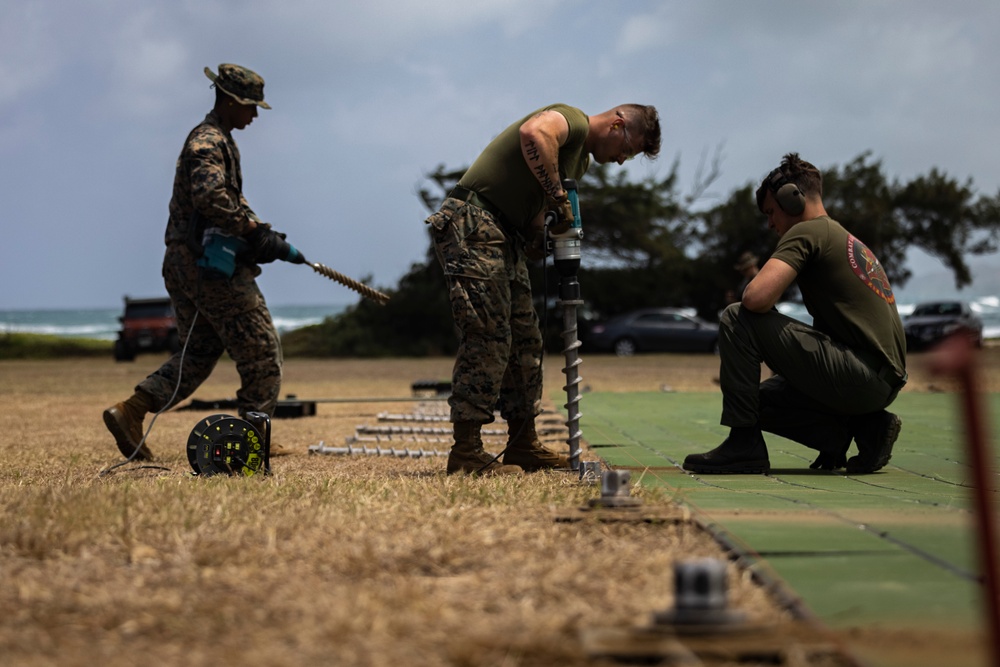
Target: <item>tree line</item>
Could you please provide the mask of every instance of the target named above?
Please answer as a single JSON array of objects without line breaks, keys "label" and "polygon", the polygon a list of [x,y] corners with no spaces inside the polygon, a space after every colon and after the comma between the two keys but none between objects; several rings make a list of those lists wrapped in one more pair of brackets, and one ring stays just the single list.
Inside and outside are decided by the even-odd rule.
[{"label": "tree line", "polygon": [[[625,169],[612,170],[608,165],[594,165],[579,183],[581,217],[585,234],[579,280],[588,309],[605,318],[646,306],[689,307],[711,320],[726,303],[726,293],[740,281],[734,265],[741,254],[749,250],[765,261],[777,241],[755,204],[756,183],[747,183],[713,206],[703,207],[704,194],[719,175],[719,157],[699,168],[689,193],[679,192],[677,160],[665,178],[632,179]],[[823,168],[823,199],[829,214],[876,253],[894,287],[903,287],[913,274],[905,255],[913,247],[939,259],[953,274],[956,290],[972,282],[967,256],[996,252],[1000,238],[1000,194],[986,195],[976,192],[971,178],[960,181],[935,168],[906,182],[887,177],[881,161],[866,152],[844,165]],[[384,307],[364,300],[319,324],[287,333],[282,340],[286,356],[365,357],[451,355],[457,347],[444,278],[429,238],[424,260],[414,263],[394,288],[379,287],[393,298]],[[435,211],[465,170],[439,166],[427,176],[417,191],[429,213]],[[539,316],[556,295],[559,279],[550,259],[530,267]],[[561,325],[558,317],[547,318],[552,328]],[[558,332],[547,332],[547,339],[558,341]]]}]

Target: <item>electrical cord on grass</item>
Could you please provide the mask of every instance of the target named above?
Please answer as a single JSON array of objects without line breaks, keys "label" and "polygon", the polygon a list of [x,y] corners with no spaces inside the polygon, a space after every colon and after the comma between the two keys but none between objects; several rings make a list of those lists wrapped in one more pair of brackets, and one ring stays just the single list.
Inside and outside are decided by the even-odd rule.
[{"label": "electrical cord on grass", "polygon": [[[193,329],[200,312],[196,310],[180,353],[178,368],[178,378],[173,393],[163,407],[154,414],[142,438],[130,456],[124,461],[119,462],[99,472],[98,476],[102,477],[112,472],[118,468],[132,462],[141,450],[149,435],[158,416],[169,409],[172,405],[181,385],[183,374],[183,364],[187,348],[190,341],[190,333]],[[170,471],[169,467],[153,465],[139,465],[132,470],[153,469]]]}]

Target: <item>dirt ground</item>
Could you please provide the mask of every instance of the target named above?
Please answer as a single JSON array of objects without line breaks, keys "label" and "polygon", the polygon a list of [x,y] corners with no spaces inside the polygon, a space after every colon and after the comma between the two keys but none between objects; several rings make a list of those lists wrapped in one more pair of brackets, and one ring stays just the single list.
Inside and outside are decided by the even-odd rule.
[{"label": "dirt ground", "polygon": [[[677,513],[668,497],[635,487],[644,509],[637,514],[597,514],[585,509],[600,489],[566,473],[543,473],[515,478],[478,479],[443,475],[444,458],[309,455],[309,445],[341,446],[362,425],[379,424],[379,414],[412,413],[411,383],[450,378],[451,359],[286,361],[283,393],[318,401],[317,416],[273,422],[273,440],[293,453],[275,460],[271,477],[192,479],[184,448],[192,429],[208,412],[174,410],[158,417],[149,436],[157,467],[124,466],[102,475],[121,458],[101,422],[102,409],[128,396],[135,382],[162,363],[161,356],[144,356],[129,365],[100,360],[0,363],[0,421],[7,444],[0,451],[0,663],[24,665],[132,665],[139,661],[169,665],[481,665],[614,664],[600,652],[622,635],[648,640],[652,615],[673,608],[673,565],[680,560],[727,557],[716,543]],[[803,624],[750,574],[729,563],[729,604],[747,616],[758,637],[784,636],[770,655],[758,646],[745,655],[698,653],[703,664],[783,664],[850,664],[850,647]],[[710,355],[655,355],[624,358],[588,356],[580,368],[584,391],[717,391],[718,359]],[[223,363],[194,397],[204,400],[233,397],[238,383],[232,363]],[[922,356],[912,356],[908,391],[943,391],[951,386],[925,372]],[[981,354],[983,390],[998,391],[1000,348],[990,347]],[[564,384],[560,358],[545,363],[548,396]],[[671,638],[654,633],[660,655],[684,653]]]}]

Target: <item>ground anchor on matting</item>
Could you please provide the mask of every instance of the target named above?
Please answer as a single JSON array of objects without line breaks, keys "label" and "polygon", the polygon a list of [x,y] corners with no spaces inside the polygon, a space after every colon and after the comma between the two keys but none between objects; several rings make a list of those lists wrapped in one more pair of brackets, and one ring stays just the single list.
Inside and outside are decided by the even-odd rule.
[{"label": "ground anchor on matting", "polygon": [[601,497],[588,500],[588,505],[593,508],[633,508],[642,505],[642,499],[630,495],[630,483],[631,473],[627,470],[608,470],[601,475]]},{"label": "ground anchor on matting", "polygon": [[604,523],[629,522],[627,523],[674,524],[682,523],[690,520],[690,513],[685,507],[675,503],[667,505],[644,505],[641,499],[630,495],[630,470],[607,470],[601,473],[601,463],[596,461],[583,461],[579,473],[582,484],[594,484],[599,473],[601,484],[601,497],[589,499],[586,504],[572,508],[556,509],[554,520],[558,522],[575,522],[584,521]]},{"label": "ground anchor on matting", "polygon": [[584,484],[596,484],[600,482],[602,477],[600,461],[581,461],[579,465],[579,481]]},{"label": "ground anchor on matting", "polygon": [[617,628],[588,628],[581,631],[581,644],[588,655],[632,664],[705,665],[742,663],[788,665],[856,665],[855,661],[840,651],[836,644],[816,628],[802,623],[775,625],[749,623],[743,613],[728,608],[725,561],[710,558],[676,563],[674,571],[676,604],[673,608],[653,614],[651,623],[645,626]]}]

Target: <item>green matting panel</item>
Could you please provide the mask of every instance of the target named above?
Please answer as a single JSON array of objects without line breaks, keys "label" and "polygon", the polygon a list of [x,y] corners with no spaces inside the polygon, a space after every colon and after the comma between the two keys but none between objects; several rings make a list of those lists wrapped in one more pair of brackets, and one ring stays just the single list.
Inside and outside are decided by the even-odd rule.
[{"label": "green matting panel", "polygon": [[[687,454],[705,451],[718,445],[729,431],[720,425],[721,393],[587,393],[581,401],[581,426],[585,443],[611,466],[632,469],[632,482],[669,489],[678,501],[688,504],[702,521],[720,530],[750,558],[774,573],[798,595],[809,609],[833,628],[875,623],[891,626],[946,625],[957,628],[977,627],[982,617],[982,605],[965,438],[957,394],[902,394],[891,408],[904,422],[890,465],[875,474],[850,476],[843,472],[810,471],[813,450],[766,433],[772,470],[769,475],[696,475],[683,472],[679,466]],[[990,434],[1000,421],[1000,395],[982,396]],[[990,438],[994,471],[1000,470],[995,437]]]}]

